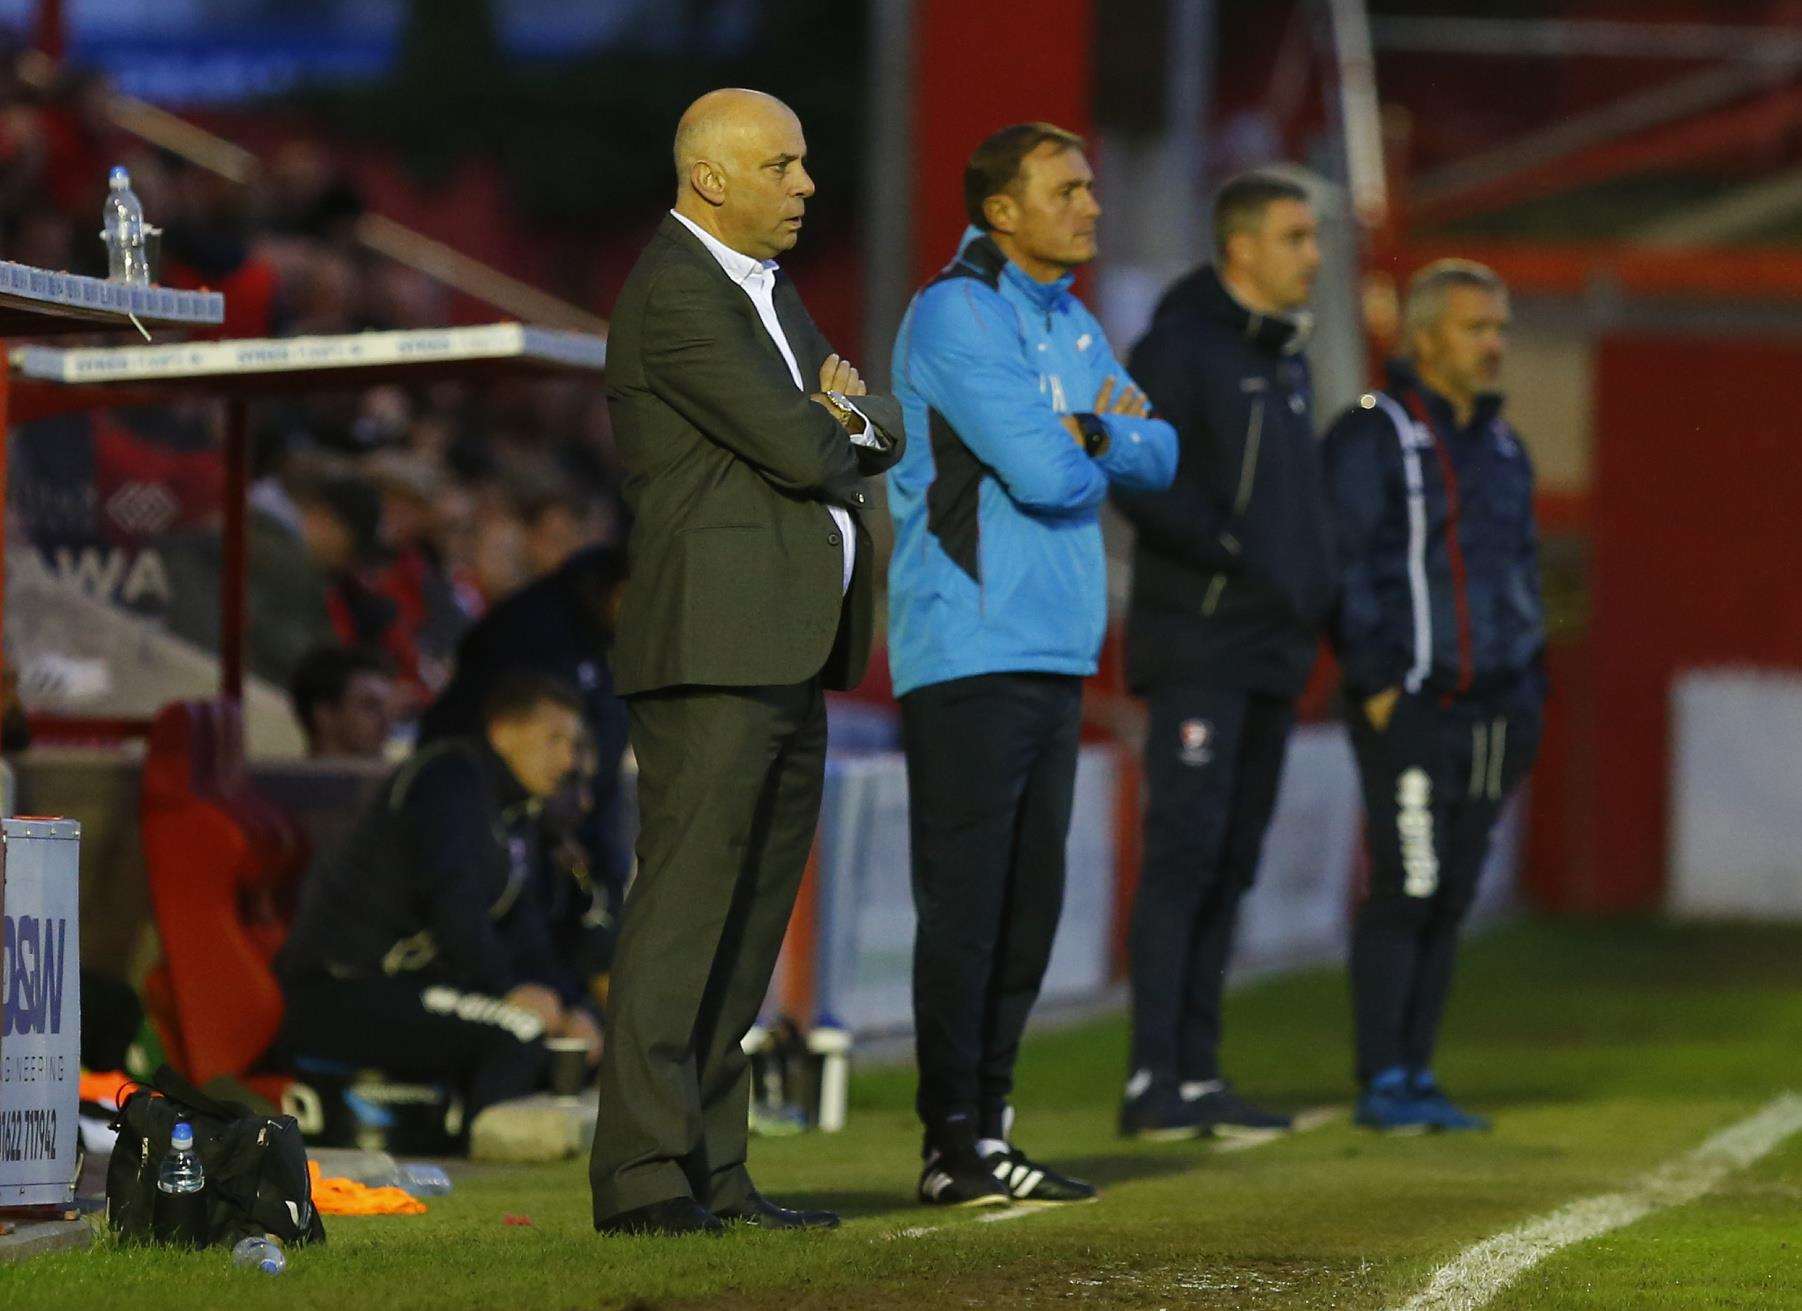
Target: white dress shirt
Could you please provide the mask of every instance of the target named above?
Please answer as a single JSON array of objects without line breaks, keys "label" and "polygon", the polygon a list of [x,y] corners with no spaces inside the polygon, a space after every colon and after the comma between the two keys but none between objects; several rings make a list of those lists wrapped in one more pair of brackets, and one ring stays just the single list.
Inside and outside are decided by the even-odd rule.
[{"label": "white dress shirt", "polygon": [[[774,261],[761,261],[730,248],[683,215],[672,210],[671,214],[699,239],[735,284],[743,289],[752,302],[766,331],[780,352],[798,389],[811,394],[776,315],[773,299],[778,264]],[[843,549],[842,591],[848,591],[854,571],[856,547],[855,529],[849,510],[828,503],[826,507],[838,527]],[[863,434],[849,434],[852,443],[874,447],[881,444],[870,421],[853,404],[847,407],[864,419],[865,426]]]}]

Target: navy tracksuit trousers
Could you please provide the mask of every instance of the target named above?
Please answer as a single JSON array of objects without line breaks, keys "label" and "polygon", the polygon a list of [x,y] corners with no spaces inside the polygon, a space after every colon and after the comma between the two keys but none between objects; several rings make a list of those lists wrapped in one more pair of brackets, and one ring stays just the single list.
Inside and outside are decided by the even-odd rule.
[{"label": "navy tracksuit trousers", "polygon": [[1015,1061],[1023,1032],[1046,971],[1063,902],[1066,853],[1080,743],[1082,685],[1077,677],[1028,673],[1002,673],[957,679],[916,689],[900,699],[910,801],[912,883],[917,916],[913,985],[918,1071],[917,1109],[929,1136],[942,1135],[957,1117],[967,1117],[982,1137],[1004,1138]]},{"label": "navy tracksuit trousers", "polygon": [[1359,1081],[1391,1068],[1430,1069],[1453,976],[1459,930],[1473,902],[1495,824],[1508,797],[1528,773],[1538,752],[1542,717],[1537,699],[1496,710],[1460,703],[1448,708],[1432,695],[1402,695],[1385,730],[1376,730],[1359,704],[1346,710],[1366,805],[1370,882],[1354,918],[1351,963]]},{"label": "navy tracksuit trousers", "polygon": [[1294,714],[1292,701],[1239,690],[1176,685],[1156,688],[1150,695],[1146,765],[1148,796],[1145,850],[1131,926],[1132,1071],[1148,1072],[1156,1085],[1217,1079],[1222,995],[1239,900],[1252,885],[1276,798]]}]

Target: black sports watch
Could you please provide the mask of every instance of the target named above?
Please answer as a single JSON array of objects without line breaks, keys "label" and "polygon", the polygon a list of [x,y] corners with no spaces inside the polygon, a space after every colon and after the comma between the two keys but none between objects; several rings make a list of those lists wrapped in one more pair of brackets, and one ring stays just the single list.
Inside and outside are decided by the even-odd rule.
[{"label": "black sports watch", "polygon": [[1107,426],[1101,418],[1092,412],[1077,412],[1073,416],[1082,435],[1084,450],[1091,458],[1097,458],[1106,452],[1110,443],[1110,434]]}]

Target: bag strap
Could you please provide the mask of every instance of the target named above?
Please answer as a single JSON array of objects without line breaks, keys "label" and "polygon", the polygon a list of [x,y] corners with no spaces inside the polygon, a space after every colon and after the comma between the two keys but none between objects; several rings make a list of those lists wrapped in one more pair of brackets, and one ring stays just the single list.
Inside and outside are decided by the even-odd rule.
[{"label": "bag strap", "polygon": [[109,1128],[116,1133],[125,1127],[127,1107],[134,1098],[154,1091],[147,1085],[134,1079],[122,1086],[114,1115],[108,1120]]},{"label": "bag strap", "polygon": [[226,1120],[254,1117],[254,1113],[241,1103],[224,1101],[204,1092],[165,1062],[157,1068],[151,1079],[152,1086],[169,1098],[193,1109]]}]

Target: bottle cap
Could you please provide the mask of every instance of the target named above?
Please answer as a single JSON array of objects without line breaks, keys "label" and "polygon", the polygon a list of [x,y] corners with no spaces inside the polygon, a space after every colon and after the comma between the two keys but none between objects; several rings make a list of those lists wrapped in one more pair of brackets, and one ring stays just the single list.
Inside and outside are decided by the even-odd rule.
[{"label": "bottle cap", "polygon": [[190,1124],[184,1121],[177,1121],[171,1133],[171,1147],[176,1150],[191,1150],[193,1146],[193,1132]]},{"label": "bottle cap", "polygon": [[109,173],[109,187],[115,190],[127,188],[131,185],[128,170],[122,166],[114,166]]}]

